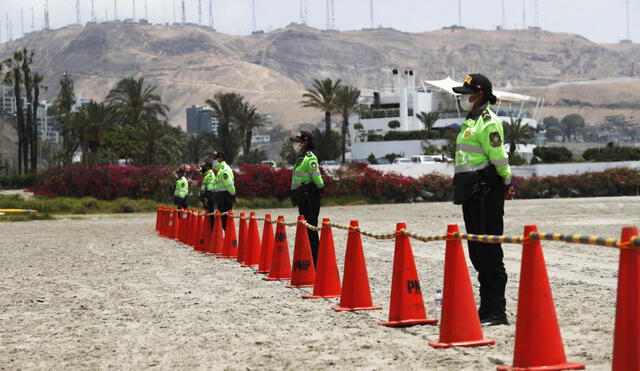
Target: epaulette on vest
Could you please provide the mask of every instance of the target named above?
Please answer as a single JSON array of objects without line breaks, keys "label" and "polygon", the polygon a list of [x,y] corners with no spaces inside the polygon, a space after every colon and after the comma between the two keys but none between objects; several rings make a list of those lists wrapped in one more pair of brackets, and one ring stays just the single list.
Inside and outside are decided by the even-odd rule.
[{"label": "epaulette on vest", "polygon": [[488,110],[484,110],[482,113],[482,116],[485,121],[487,121],[491,119],[492,118],[490,112]]},{"label": "epaulette on vest", "polygon": [[314,155],[311,151],[307,151],[306,153],[306,157],[313,157]]}]

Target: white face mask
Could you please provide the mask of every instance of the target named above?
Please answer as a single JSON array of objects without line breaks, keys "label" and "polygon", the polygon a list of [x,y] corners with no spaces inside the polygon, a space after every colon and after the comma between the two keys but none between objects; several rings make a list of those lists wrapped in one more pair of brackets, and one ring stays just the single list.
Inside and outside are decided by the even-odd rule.
[{"label": "white face mask", "polygon": [[458,97],[460,106],[464,111],[470,112],[473,108],[475,102],[472,102],[469,100],[472,95],[471,95],[463,94],[465,95],[461,95]]},{"label": "white face mask", "polygon": [[213,167],[217,166],[219,162],[217,161],[219,160],[213,160],[212,163]]},{"label": "white face mask", "polygon": [[299,153],[301,152],[303,148],[303,144],[301,143],[295,143],[294,146],[295,151]]}]

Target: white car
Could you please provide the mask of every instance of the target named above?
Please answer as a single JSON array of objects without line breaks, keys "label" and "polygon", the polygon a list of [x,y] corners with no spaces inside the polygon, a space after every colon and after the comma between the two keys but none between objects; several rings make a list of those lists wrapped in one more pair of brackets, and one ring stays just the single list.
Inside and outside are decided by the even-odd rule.
[{"label": "white car", "polygon": [[268,160],[266,160],[261,162],[262,165],[266,165],[274,169],[278,166],[277,165],[274,161]]},{"label": "white car", "polygon": [[409,158],[403,157],[399,157],[394,159],[393,164],[404,164],[411,163],[411,160]]},{"label": "white car", "polygon": [[422,164],[429,163],[433,163],[438,162],[436,158],[440,158],[440,156],[428,155],[413,155],[415,156],[411,156],[411,162],[414,163],[418,163]]},{"label": "white car", "polygon": [[326,161],[321,161],[319,165],[324,167],[329,166],[340,166],[340,165],[337,161],[331,160],[324,160]]}]

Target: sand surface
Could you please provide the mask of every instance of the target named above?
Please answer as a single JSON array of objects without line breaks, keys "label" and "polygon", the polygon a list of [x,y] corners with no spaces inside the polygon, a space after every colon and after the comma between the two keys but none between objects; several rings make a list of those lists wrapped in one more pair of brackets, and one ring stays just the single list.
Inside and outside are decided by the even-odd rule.
[{"label": "sand surface", "polygon": [[[508,270],[507,307],[511,325],[484,328],[484,336],[498,341],[492,347],[433,349],[425,344],[438,338],[438,326],[420,326],[401,329],[378,326],[377,321],[387,320],[393,257],[393,242],[363,239],[374,304],[381,305],[383,310],[357,313],[334,312],[331,308],[338,299],[302,300],[299,295],[310,293],[312,289],[288,289],[283,282],[266,282],[234,261],[200,255],[174,241],[158,237],[154,231],[155,214],[101,215],[0,225],[0,370],[48,369],[164,369],[336,369],[468,369],[493,370],[496,364],[512,364],[521,252],[518,245],[505,245],[505,262]],[[544,251],[568,361],[584,362],[590,370],[610,370],[619,251],[609,248],[544,241]],[[623,225],[640,225],[640,197],[536,200],[509,201],[506,207],[506,234],[522,234],[523,224],[537,224],[541,231],[592,234],[618,238]],[[443,234],[448,223],[463,223],[460,208],[447,202],[324,208],[320,215],[345,224],[351,219],[358,219],[362,228],[377,232],[392,232],[397,221],[405,221],[411,230],[425,234]],[[444,242],[426,243],[412,242],[428,316],[434,316],[434,298],[443,281]],[[339,269],[342,273],[346,240],[345,231],[334,230]],[[293,209],[271,211],[292,221],[296,214]],[[291,254],[294,228],[287,228]],[[477,291],[477,280],[472,269],[472,280]]]}]

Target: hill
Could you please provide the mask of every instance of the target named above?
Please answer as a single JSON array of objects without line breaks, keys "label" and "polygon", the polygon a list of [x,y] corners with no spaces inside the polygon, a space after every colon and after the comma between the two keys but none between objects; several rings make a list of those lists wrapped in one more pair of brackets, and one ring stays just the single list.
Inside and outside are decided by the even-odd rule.
[{"label": "hill", "polygon": [[[237,36],[222,34],[203,27],[147,25],[119,22],[67,27],[52,31],[30,33],[23,38],[0,46],[0,58],[5,58],[15,49],[26,47],[36,51],[36,69],[45,75],[50,88],[44,98],[52,99],[58,91],[58,80],[63,72],[68,71],[76,81],[76,90],[89,98],[101,100],[120,78],[131,76],[144,76],[147,81],[158,86],[158,91],[170,108],[170,122],[184,127],[186,119],[185,108],[193,104],[201,104],[219,91],[233,91],[244,95],[263,112],[273,114],[274,121],[287,127],[293,127],[302,122],[317,122],[323,115],[313,110],[301,108],[298,103],[304,90],[315,77],[333,77],[362,88],[379,88],[389,82],[382,70],[396,67],[414,69],[419,79],[438,79],[454,74],[459,78],[469,71],[481,71],[492,77],[495,87],[505,86],[528,87],[514,90],[533,92],[546,98],[551,112],[567,108],[564,98],[553,98],[558,95],[572,97],[585,88],[569,84],[560,91],[547,85],[578,80],[594,80],[628,77],[633,64],[640,60],[640,47],[636,44],[617,45],[597,44],[577,35],[523,30],[495,31],[465,30],[443,30],[414,34],[384,28],[342,32],[324,31],[294,24],[263,35]],[[613,93],[599,93],[579,98],[583,104],[568,109],[578,111],[587,107],[587,118],[595,122],[605,110],[620,109],[626,112],[635,112],[634,93],[623,95],[621,99],[630,99],[628,108],[605,106],[620,99],[615,89],[605,89]],[[637,79],[624,82],[636,92],[640,91]]]}]

